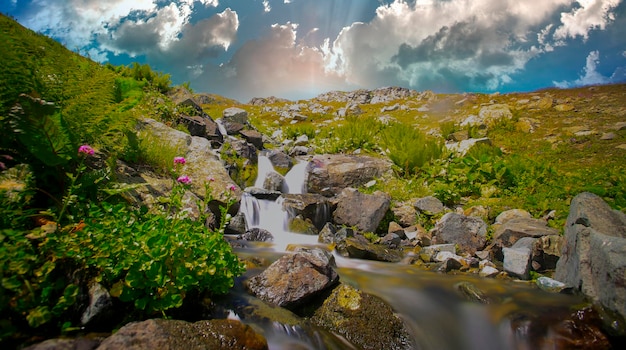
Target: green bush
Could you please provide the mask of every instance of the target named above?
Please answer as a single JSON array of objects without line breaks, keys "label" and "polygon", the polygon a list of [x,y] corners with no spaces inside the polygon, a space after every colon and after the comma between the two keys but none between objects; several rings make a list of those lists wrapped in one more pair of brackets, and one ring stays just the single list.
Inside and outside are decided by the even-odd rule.
[{"label": "green bush", "polygon": [[384,125],[375,118],[371,117],[366,117],[350,116],[345,118],[345,123],[337,127],[327,127],[320,133],[317,139],[320,140],[318,146],[322,152],[333,153],[349,153],[359,149],[366,151],[373,151],[379,148],[378,146],[379,134]]},{"label": "green bush", "polygon": [[440,139],[433,138],[426,135],[422,132],[410,126],[404,124],[394,123],[382,131],[383,148],[387,150],[387,154],[389,157],[398,168],[400,173],[405,176],[409,176],[419,173],[420,169],[434,159],[438,159],[444,155],[444,146]]}]

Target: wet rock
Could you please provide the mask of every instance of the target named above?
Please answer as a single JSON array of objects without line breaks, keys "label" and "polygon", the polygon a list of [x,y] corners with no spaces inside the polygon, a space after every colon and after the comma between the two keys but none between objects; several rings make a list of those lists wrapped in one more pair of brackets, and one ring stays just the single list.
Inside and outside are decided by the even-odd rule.
[{"label": "wet rock", "polygon": [[390,349],[388,350],[413,349],[410,339],[408,330],[400,318],[396,316],[390,306],[377,297],[363,292],[347,285],[342,284],[334,290],[330,296],[316,312],[312,318],[313,323],[343,337],[360,349],[369,350]]},{"label": "wet rock", "polygon": [[572,200],[565,228],[565,241],[562,255],[557,264],[554,278],[582,292],[592,300],[615,314],[620,321],[606,325],[615,333],[621,335],[626,335],[626,330],[623,323],[626,316],[626,289],[622,287],[626,284],[626,214],[619,211],[611,209],[608,204],[595,194],[585,192],[578,195]]},{"label": "wet rock", "polygon": [[291,157],[290,157],[284,152],[277,150],[272,150],[265,154],[275,168],[280,169],[286,170],[290,169],[293,165],[293,161]]},{"label": "wet rock", "polygon": [[317,155],[313,156],[307,167],[308,178],[307,179],[307,188],[310,193],[318,193],[329,197],[337,194],[346,187],[357,187],[365,184],[370,181],[381,177],[391,172],[391,163],[387,160],[365,156],[345,155]]},{"label": "wet rock", "polygon": [[356,236],[347,238],[345,241],[345,247],[349,257],[354,258],[379,261],[394,262],[398,262],[402,260],[403,256],[402,252],[384,245],[372,243],[363,236],[358,235]]},{"label": "wet rock", "polygon": [[460,252],[472,255],[477,251],[483,249],[486,243],[487,224],[480,217],[470,217],[454,213],[447,213],[437,222],[433,230],[434,244],[442,244],[447,243],[456,244]]},{"label": "wet rock", "polygon": [[338,253],[343,256],[347,256],[349,255],[346,249],[346,239],[355,236],[354,229],[347,227],[343,227],[338,229],[331,223],[327,223],[321,231],[318,238],[318,242],[328,244],[335,244],[335,248]]},{"label": "wet rock", "polygon": [[256,147],[252,144],[243,140],[230,140],[230,144],[233,150],[235,151],[236,155],[249,161],[254,164],[257,162],[258,156],[258,152]]},{"label": "wet rock", "polygon": [[241,237],[241,239],[248,241],[261,242],[268,242],[273,241],[274,238],[270,231],[260,228],[251,228],[245,232]]},{"label": "wet rock", "polygon": [[198,350],[203,349],[239,349],[243,350],[262,349],[268,349],[267,342],[263,336],[255,332],[251,327],[234,320],[220,320],[200,321],[193,323],[177,320],[154,319],[141,322],[133,322],[126,325],[117,332],[103,341],[97,350],[110,350],[125,349],[129,350],[162,349]]},{"label": "wet rock", "polygon": [[333,214],[333,222],[338,225],[355,226],[360,230],[366,232],[376,232],[381,221],[389,209],[391,200],[388,194],[381,192],[376,192],[372,194],[364,194],[352,188],[346,188],[341,193],[338,198],[337,206]]},{"label": "wet rock", "polygon": [[326,198],[318,194],[310,194],[283,194],[282,208],[292,217],[299,216],[310,221],[319,231],[330,219],[330,204]]},{"label": "wet rock", "polygon": [[566,284],[548,277],[542,276],[538,278],[537,277],[536,284],[540,289],[546,291],[555,293],[559,293],[563,292],[568,289]]},{"label": "wet rock", "polygon": [[297,216],[288,220],[288,228],[289,232],[304,234],[311,235],[319,235],[319,230],[309,219],[305,219],[301,216]]},{"label": "wet rock", "polygon": [[491,303],[491,300],[482,290],[472,283],[468,282],[460,282],[456,284],[455,283],[454,287],[464,298],[469,301],[476,302],[484,304],[488,304]]},{"label": "wet rock", "polygon": [[435,197],[431,196],[427,196],[419,199],[415,202],[414,206],[416,210],[427,215],[434,215],[439,214],[443,212],[445,208],[443,204],[440,200]]},{"label": "wet rock", "polygon": [[269,191],[273,191],[278,192],[283,188],[284,181],[285,181],[284,177],[276,172],[272,171],[272,172],[267,173],[264,181],[263,182],[263,188]]},{"label": "wet rock", "polygon": [[225,109],[222,114],[223,120],[228,122],[232,122],[241,124],[245,124],[244,125],[248,123],[248,112],[240,108],[232,107]]},{"label": "wet rock", "polygon": [[497,276],[500,272],[498,269],[492,266],[488,266],[488,265],[481,268],[480,268],[479,272],[479,276],[484,277],[491,278]]},{"label": "wet rock", "polygon": [[250,292],[265,301],[282,307],[291,308],[301,305],[331,286],[338,282],[339,277],[335,269],[335,262],[332,254],[325,250],[319,249],[312,249],[300,248],[293,254],[285,255],[271,265],[259,275],[253,277],[247,281],[247,287]]}]

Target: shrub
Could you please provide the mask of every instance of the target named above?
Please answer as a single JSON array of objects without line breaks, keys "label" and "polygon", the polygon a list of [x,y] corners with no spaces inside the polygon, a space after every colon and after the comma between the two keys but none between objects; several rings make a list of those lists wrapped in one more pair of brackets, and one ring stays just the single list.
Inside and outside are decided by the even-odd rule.
[{"label": "shrub", "polygon": [[382,131],[383,146],[387,151],[389,157],[398,168],[400,173],[405,176],[409,176],[418,173],[422,167],[426,165],[433,159],[438,159],[444,155],[444,145],[440,140],[427,136],[422,132],[404,124],[394,123]]},{"label": "shrub", "polygon": [[380,132],[384,126],[376,118],[370,117],[365,117],[352,116],[347,117],[344,124],[335,128],[329,127],[323,130],[317,138],[323,141],[318,145],[323,152],[334,153],[348,153],[359,149],[367,151],[373,151],[378,148],[378,141]]}]

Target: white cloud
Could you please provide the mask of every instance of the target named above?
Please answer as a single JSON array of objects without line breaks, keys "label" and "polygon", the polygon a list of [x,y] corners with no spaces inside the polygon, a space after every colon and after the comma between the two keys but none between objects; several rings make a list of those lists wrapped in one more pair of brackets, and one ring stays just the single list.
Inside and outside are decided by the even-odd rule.
[{"label": "white cloud", "polygon": [[263,0],[262,5],[263,3],[264,11],[265,12],[267,13],[271,11],[271,7],[269,3],[269,0]]},{"label": "white cloud", "polygon": [[583,70],[583,74],[577,79],[573,81],[559,81],[561,82],[554,81],[553,83],[556,87],[563,88],[567,88],[579,86],[594,85],[612,83],[623,82],[626,78],[626,67],[618,67],[610,77],[603,76],[602,74],[597,71],[598,66],[600,62],[600,52],[596,50],[589,53],[586,59],[586,64]]},{"label": "white cloud", "polygon": [[597,29],[604,29],[610,21],[614,20],[614,16],[612,12],[622,0],[577,0],[578,7],[567,13],[561,13],[561,26],[557,28],[554,34],[554,39],[561,40],[581,36],[585,41],[588,37],[589,30]]}]

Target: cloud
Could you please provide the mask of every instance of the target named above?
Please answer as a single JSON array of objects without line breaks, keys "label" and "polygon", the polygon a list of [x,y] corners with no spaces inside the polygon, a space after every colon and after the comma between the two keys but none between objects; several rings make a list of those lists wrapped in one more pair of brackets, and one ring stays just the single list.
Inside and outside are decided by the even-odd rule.
[{"label": "cloud", "polygon": [[269,0],[263,0],[262,5],[263,3],[264,11],[265,12],[267,13],[271,11],[271,7],[269,3]]},{"label": "cloud", "polygon": [[622,0],[577,0],[578,7],[567,13],[561,13],[561,26],[557,28],[554,34],[554,39],[561,40],[581,36],[585,41],[588,37],[589,31],[593,29],[605,29],[607,24],[614,19],[613,11],[619,4]]},{"label": "cloud", "polygon": [[297,25],[292,23],[272,25],[267,34],[260,39],[246,42],[234,55],[229,63],[218,66],[206,67],[203,75],[197,78],[194,82],[196,89],[224,94],[242,101],[248,100],[252,97],[268,96],[272,95],[289,98],[297,98],[303,95],[311,96],[315,94],[348,86],[337,73],[325,71],[324,53],[319,49],[305,45],[297,41]]},{"label": "cloud", "polygon": [[553,83],[556,87],[563,88],[567,88],[580,86],[604,84],[622,82],[626,79],[626,67],[618,67],[610,77],[603,76],[602,74],[597,71],[600,60],[600,52],[596,50],[589,53],[586,59],[586,64],[583,70],[583,74],[577,79],[573,81],[559,81],[561,82],[554,81]]}]

